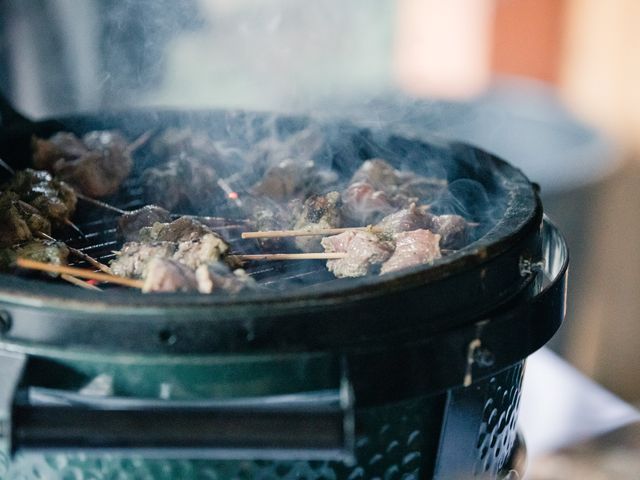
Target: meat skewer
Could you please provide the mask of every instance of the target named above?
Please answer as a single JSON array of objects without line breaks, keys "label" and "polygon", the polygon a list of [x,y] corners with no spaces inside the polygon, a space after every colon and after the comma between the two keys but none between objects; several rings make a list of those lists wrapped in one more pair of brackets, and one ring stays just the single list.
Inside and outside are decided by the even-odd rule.
[{"label": "meat skewer", "polygon": [[[78,249],[71,247],[67,245],[69,252],[86,261],[98,269],[108,274],[114,274],[108,266],[103,264],[97,260]],[[36,235],[47,240],[53,241],[57,241],[52,237],[42,232],[36,232]]]},{"label": "meat skewer", "polygon": [[266,231],[244,232],[241,234],[241,238],[245,239],[264,238],[280,238],[289,237],[334,235],[349,231],[368,231],[374,233],[382,233],[384,229],[372,226],[368,226],[366,227],[349,227],[335,228],[313,229],[283,230]]},{"label": "meat skewer", "polygon": [[15,171],[11,166],[7,164],[4,160],[0,159],[0,167],[4,169],[12,175],[15,175],[16,172]]},{"label": "meat skewer", "polygon": [[68,274],[76,277],[92,279],[104,282],[112,283],[139,289],[143,289],[144,281],[97,272],[91,270],[47,263],[32,260],[24,258],[18,258],[15,265],[22,268],[60,274]]},{"label": "meat skewer", "polygon": [[125,150],[126,154],[130,155],[143,146],[149,141],[154,132],[153,130],[148,130],[142,134],[127,146]]},{"label": "meat skewer", "polygon": [[265,254],[251,254],[243,255],[245,254],[231,255],[235,258],[242,261],[259,260],[271,261],[290,260],[323,260],[340,259],[346,257],[346,253],[339,252],[335,253],[331,252],[318,252],[316,253],[287,253]]}]

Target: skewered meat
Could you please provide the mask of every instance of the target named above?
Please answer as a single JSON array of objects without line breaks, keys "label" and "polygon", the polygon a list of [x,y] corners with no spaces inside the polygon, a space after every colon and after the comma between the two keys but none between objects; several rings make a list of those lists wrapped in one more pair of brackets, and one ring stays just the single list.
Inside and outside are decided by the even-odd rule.
[{"label": "skewered meat", "polygon": [[194,271],[190,268],[176,261],[169,259],[156,257],[150,260],[145,270],[144,277],[145,279],[142,291],[146,293],[151,292],[193,292],[198,290],[198,284]]},{"label": "skewered meat", "polygon": [[402,232],[420,229],[429,228],[433,216],[427,213],[425,208],[417,207],[415,203],[411,203],[408,208],[402,209],[383,218],[376,226],[383,230],[385,236],[392,238],[394,234]]},{"label": "skewered meat", "polygon": [[183,264],[193,269],[202,264],[209,264],[226,258],[229,248],[227,243],[218,235],[210,229],[192,218],[182,217],[170,223],[156,223],[150,227],[143,227],[139,234],[139,241],[125,243],[118,256],[110,265],[115,274],[136,278],[142,277],[150,260],[156,257],[173,260]]},{"label": "skewered meat", "polygon": [[184,216],[177,219],[169,223],[161,223],[157,222],[149,227],[144,227],[141,229],[140,236],[143,241],[166,241],[173,242],[192,241],[200,239],[203,235],[215,233],[212,230],[193,218]]},{"label": "skewered meat", "polygon": [[428,263],[440,257],[441,255],[439,246],[440,236],[424,229],[418,229],[419,230],[401,232],[395,235],[395,250],[389,259],[383,263],[380,274],[383,274],[418,265]]},{"label": "skewered meat", "polygon": [[49,235],[51,234],[51,222],[43,216],[39,210],[25,202],[21,200],[17,200],[15,203],[16,208],[26,223],[33,235],[34,233],[43,233]]},{"label": "skewered meat", "polygon": [[365,182],[371,184],[375,189],[385,191],[390,197],[403,196],[407,198],[416,198],[425,201],[435,194],[439,193],[447,184],[446,180],[418,175],[413,172],[394,169],[390,164],[383,160],[378,158],[374,158],[364,162],[352,176],[351,183],[358,182]]},{"label": "skewered meat", "polygon": [[[341,226],[342,221],[340,208],[341,204],[340,194],[335,191],[322,195],[313,195],[305,200],[300,214],[297,220],[293,226],[294,229],[299,230],[305,229],[336,228]],[[295,246],[302,251],[316,251],[320,246],[320,240],[318,237],[306,236],[295,237]]]},{"label": "skewered meat", "polygon": [[354,182],[347,187],[342,194],[345,215],[356,224],[370,224],[391,213],[397,208],[392,202],[384,191],[376,190],[371,184],[364,182]]},{"label": "skewered meat", "polygon": [[254,280],[242,269],[230,270],[228,265],[220,262],[204,265],[200,265],[195,272],[199,292],[208,294],[213,292],[219,290],[234,294],[246,289],[250,289],[255,288],[256,284]]},{"label": "skewered meat", "polygon": [[64,243],[55,241],[33,239],[10,248],[4,248],[0,249],[0,271],[5,271],[11,268],[15,261],[18,257],[25,258],[37,261],[59,265],[66,265],[69,254],[69,249]]},{"label": "skewered meat", "polygon": [[177,245],[172,242],[157,242],[151,243],[129,242],[124,244],[121,250],[117,253],[117,257],[111,262],[110,267],[114,274],[117,275],[132,278],[141,278],[151,260],[155,258],[171,259],[177,249]]},{"label": "skewered meat", "polygon": [[434,215],[428,212],[428,207],[418,207],[412,203],[408,208],[400,210],[387,216],[380,221],[376,226],[384,230],[384,235],[389,236],[401,232],[422,229],[427,229],[440,236],[440,247],[447,249],[460,249],[468,242],[469,224],[462,216],[449,214],[443,215]]},{"label": "skewered meat", "polygon": [[[246,205],[248,210],[251,212],[252,220],[256,230],[261,231],[283,230],[288,229],[292,222],[292,217],[297,214],[299,205],[291,205],[291,209],[285,209],[282,205],[269,201],[259,201],[255,199],[250,199]],[[267,251],[271,251],[284,248],[291,243],[287,239],[271,238],[265,238],[263,239],[258,239],[260,246]]]},{"label": "skewered meat", "polygon": [[69,249],[63,242],[47,240],[35,239],[13,248],[18,256],[46,263],[51,263],[59,265],[63,265],[67,264],[69,253]]},{"label": "skewered meat", "polygon": [[47,140],[34,137],[32,141],[33,159],[35,167],[47,169],[58,178],[67,182],[83,194],[92,197],[101,197],[115,193],[122,182],[128,177],[133,164],[126,140],[120,133],[113,131],[96,131],[87,133],[81,140],[71,133],[59,133]]},{"label": "skewered meat", "polygon": [[38,210],[41,215],[53,223],[63,223],[69,219],[75,211],[77,199],[73,189],[64,182],[53,178],[47,171],[26,169],[16,172],[11,181],[4,185],[3,190],[14,192],[18,195],[20,199]]},{"label": "skewered meat", "polygon": [[193,207],[200,207],[204,204],[215,202],[217,199],[224,198],[224,191],[217,185],[218,175],[210,161],[183,153],[158,166],[145,170],[142,176],[145,195],[148,201],[161,206],[171,211],[181,203],[186,202]]},{"label": "skewered meat", "polygon": [[147,205],[136,210],[124,213],[118,220],[118,233],[127,241],[138,241],[140,237],[140,230],[144,227],[151,227],[155,222],[166,223],[171,221],[171,216],[168,211],[160,207],[153,205]]},{"label": "skewered meat", "polygon": [[87,152],[87,148],[83,142],[74,134],[69,132],[58,132],[47,140],[36,137],[32,137],[33,164],[36,169],[47,170],[51,170],[56,162],[61,159],[68,160],[72,160],[81,156]]},{"label": "skewered meat", "polygon": [[208,233],[197,239],[186,241],[182,241],[178,243],[178,248],[173,257],[176,260],[194,269],[200,265],[212,263],[222,259],[228,251],[228,244],[220,237],[214,233]]},{"label": "skewered meat", "polygon": [[20,242],[28,240],[32,238],[32,232],[27,223],[16,206],[17,199],[17,195],[7,192],[3,192],[0,196],[0,226],[1,230],[0,241],[0,247],[10,247]]},{"label": "skewered meat", "polygon": [[435,197],[447,184],[446,180],[421,176],[411,172],[405,172],[395,169],[382,159],[372,159],[364,162],[354,174],[349,184],[343,193],[343,201],[345,205],[345,214],[357,224],[372,223],[400,208],[405,208],[418,201],[428,201]]},{"label": "skewered meat", "polygon": [[336,235],[323,238],[321,242],[326,252],[344,252],[348,255],[344,258],[327,261],[327,267],[337,278],[364,276],[371,272],[378,266],[387,260],[393,254],[393,245],[372,233],[364,231],[349,231]]},{"label": "skewered meat", "polygon": [[462,217],[458,215],[441,215],[437,216],[431,216],[429,229],[435,233],[439,234],[441,238],[440,243],[440,247],[448,249],[458,249],[462,247],[468,242],[469,236],[469,223]]}]

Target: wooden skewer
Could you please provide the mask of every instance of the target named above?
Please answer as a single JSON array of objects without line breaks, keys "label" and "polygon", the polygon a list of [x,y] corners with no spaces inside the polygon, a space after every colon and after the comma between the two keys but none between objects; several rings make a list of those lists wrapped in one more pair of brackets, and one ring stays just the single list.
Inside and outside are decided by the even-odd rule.
[{"label": "wooden skewer", "polygon": [[99,281],[112,283],[139,289],[142,289],[144,283],[142,280],[138,280],[92,271],[91,270],[46,263],[23,258],[16,259],[16,265],[22,268],[43,271],[52,273],[72,275],[76,277],[94,279]]},{"label": "wooden skewer", "polygon": [[[70,252],[82,259],[86,261],[98,269],[108,274],[113,274],[112,270],[109,267],[83,252],[82,251],[68,245],[66,245]],[[35,232],[38,236],[44,239],[52,241],[59,241],[43,232]]]},{"label": "wooden skewer", "polygon": [[5,160],[0,159],[0,166],[12,175],[15,175],[15,170],[4,161]]},{"label": "wooden skewer", "polygon": [[106,209],[116,212],[120,214],[124,214],[129,213],[122,209],[116,207],[105,202],[99,201],[101,200],[94,199],[78,192],[76,192],[76,196],[80,199],[87,202]]},{"label": "wooden skewer", "polygon": [[[119,208],[102,201],[92,198],[76,192],[76,196],[80,199],[87,202],[102,208],[113,211],[122,215],[126,214],[131,212]],[[185,217],[201,221],[206,224],[209,222],[213,223],[216,222],[224,222],[230,220],[223,217],[215,217],[194,215],[170,214],[171,218],[176,219],[181,217]],[[245,227],[249,220],[239,219],[232,219],[236,224],[226,224],[212,226],[210,227],[219,229],[224,228],[240,228]]]},{"label": "wooden skewer", "polygon": [[64,280],[72,284],[86,289],[98,291],[103,291],[102,289],[96,286],[91,284],[71,275],[63,274],[59,276]]},{"label": "wooden skewer", "polygon": [[79,234],[83,239],[86,238],[86,237],[83,231],[69,219],[65,219],[63,223],[71,228]]},{"label": "wooden skewer", "polygon": [[145,132],[141,135],[135,140],[131,143],[130,143],[126,149],[126,153],[130,155],[138,149],[148,142],[154,132],[153,129]]},{"label": "wooden skewer", "polygon": [[347,254],[343,252],[318,252],[316,253],[297,253],[289,254],[285,253],[279,254],[261,254],[239,255],[234,255],[234,257],[241,261],[254,260],[279,261],[284,260],[325,260],[345,258]]},{"label": "wooden skewer", "polygon": [[243,239],[262,238],[271,238],[294,237],[305,236],[328,235],[334,235],[349,231],[368,231],[374,233],[380,233],[384,231],[382,228],[370,226],[365,227],[352,227],[336,228],[314,229],[287,230],[265,231],[244,232],[240,235]]}]

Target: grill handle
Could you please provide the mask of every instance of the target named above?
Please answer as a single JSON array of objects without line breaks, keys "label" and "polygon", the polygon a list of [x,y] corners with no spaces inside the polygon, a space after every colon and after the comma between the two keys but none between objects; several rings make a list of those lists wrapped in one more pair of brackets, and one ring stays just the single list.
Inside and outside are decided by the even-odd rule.
[{"label": "grill handle", "polygon": [[[350,382],[343,376],[337,389],[271,396],[214,400],[197,400],[181,401],[94,396],[73,392],[35,387],[22,390],[17,388],[26,361],[25,357],[11,355],[11,361],[0,358],[4,374],[0,387],[4,402],[0,408],[0,438],[10,443],[12,454],[21,451],[88,451],[97,450],[164,458],[253,459],[288,459],[353,461],[355,436],[353,395]],[[7,395],[9,384],[10,378],[14,395]]]}]

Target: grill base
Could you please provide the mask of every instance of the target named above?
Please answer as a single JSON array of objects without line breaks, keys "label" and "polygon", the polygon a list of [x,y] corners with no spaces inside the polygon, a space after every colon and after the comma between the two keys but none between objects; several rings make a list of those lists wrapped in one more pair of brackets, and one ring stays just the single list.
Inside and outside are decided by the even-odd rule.
[{"label": "grill base", "polygon": [[299,480],[414,479],[432,478],[445,480],[461,478],[500,479],[515,467],[512,462],[518,449],[516,423],[524,362],[519,362],[500,373],[473,383],[468,387],[455,388],[438,395],[414,398],[401,402],[357,411],[356,419],[361,431],[356,441],[356,464],[351,466],[336,462],[319,461],[173,460],[145,459],[139,456],[119,457],[113,455],[61,454],[19,454],[11,461],[6,450],[0,451],[0,479],[72,478],[78,480],[90,479],[94,480],[127,478],[154,479],[246,479]]}]

